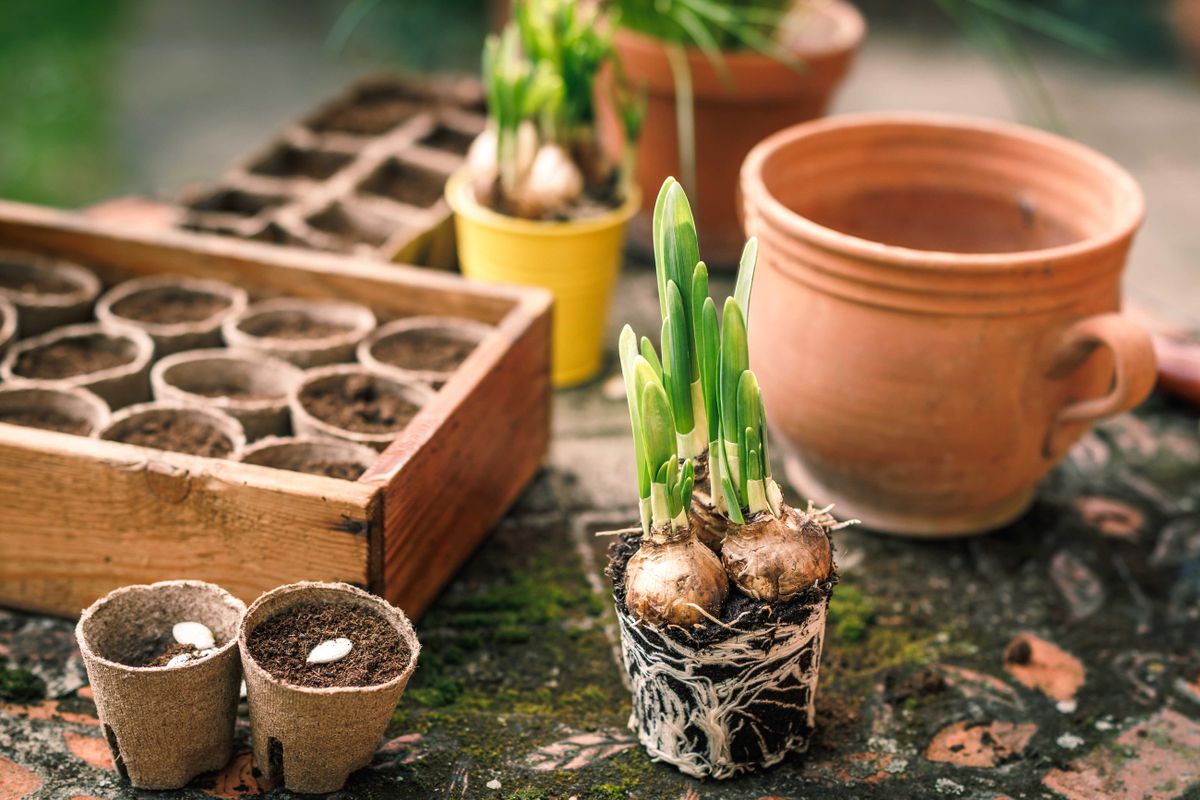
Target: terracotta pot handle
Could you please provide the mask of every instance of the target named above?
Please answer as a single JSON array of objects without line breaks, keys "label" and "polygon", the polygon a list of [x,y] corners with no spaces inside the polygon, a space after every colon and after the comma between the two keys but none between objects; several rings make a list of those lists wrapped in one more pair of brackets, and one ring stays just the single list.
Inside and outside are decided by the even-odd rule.
[{"label": "terracotta pot handle", "polygon": [[1106,347],[1111,351],[1114,361],[1114,372],[1111,390],[1104,396],[1072,403],[1061,410],[1052,423],[1046,437],[1043,452],[1047,458],[1056,457],[1061,453],[1057,440],[1059,432],[1067,425],[1093,422],[1132,409],[1149,395],[1156,381],[1156,361],[1151,337],[1143,328],[1119,313],[1108,313],[1082,319],[1067,329],[1062,336],[1047,376],[1053,379],[1065,378],[1081,366],[1098,347]]}]

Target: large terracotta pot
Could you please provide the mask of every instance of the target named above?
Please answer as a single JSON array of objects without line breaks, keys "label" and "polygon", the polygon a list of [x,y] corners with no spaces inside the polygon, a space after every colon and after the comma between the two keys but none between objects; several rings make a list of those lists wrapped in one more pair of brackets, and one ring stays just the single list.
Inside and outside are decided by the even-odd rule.
[{"label": "large terracotta pot", "polygon": [[770,137],[750,152],[742,171],[747,231],[761,239],[757,278],[750,311],[750,355],[775,426],[792,449],[788,475],[803,493],[879,530],[927,536],[980,532],[1011,522],[1029,506],[1037,483],[1093,421],[1132,408],[1148,395],[1156,378],[1149,335],[1119,313],[1120,277],[1132,239],[1143,217],[1143,196],[1132,178],[1115,163],[1078,144],[1021,126],[945,116],[880,114],[847,116],[801,125]]},{"label": "large terracotta pot", "polygon": [[[756,143],[776,130],[824,115],[834,90],[845,76],[866,29],[862,17],[852,5],[841,0],[806,0],[801,33],[788,43],[788,49],[802,63],[799,67],[747,49],[722,54],[728,73],[723,76],[701,50],[689,47],[685,52],[693,83],[696,143],[697,186],[688,189],[700,236],[701,251],[710,264],[735,265],[744,243],[737,205],[738,170],[744,157]],[[667,176],[681,177],[673,73],[662,41],[621,28],[614,40],[625,73],[634,86],[644,85],[648,91],[646,115],[638,147],[637,180],[642,192],[643,211],[631,224],[631,242],[646,253],[652,253],[651,216],[660,187]]]}]

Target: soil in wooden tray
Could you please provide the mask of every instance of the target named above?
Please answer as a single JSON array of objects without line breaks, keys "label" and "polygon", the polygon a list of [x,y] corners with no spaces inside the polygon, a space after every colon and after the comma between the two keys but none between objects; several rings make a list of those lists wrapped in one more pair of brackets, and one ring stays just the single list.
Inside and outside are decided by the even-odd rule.
[{"label": "soil in wooden tray", "polygon": [[461,155],[466,155],[475,137],[474,135],[440,123],[433,131],[419,141],[421,145],[434,149],[450,152]]},{"label": "soil in wooden tray", "polygon": [[[352,687],[377,685],[394,679],[404,671],[410,656],[407,646],[395,629],[381,614],[361,606],[349,604],[302,603],[277,613],[258,626],[248,637],[247,646],[251,657],[272,676],[293,685],[309,687]],[[338,638],[348,639],[353,644],[350,652],[340,660],[322,664],[306,663],[309,654],[319,643]]]},{"label": "soil in wooden tray", "polygon": [[380,390],[375,380],[366,375],[350,375],[342,381],[306,386],[299,397],[305,409],[316,418],[342,429],[359,433],[382,433],[401,430],[419,411],[418,406],[399,396]]},{"label": "soil in wooden tray", "polygon": [[304,177],[316,180],[325,180],[336,173],[353,159],[349,154],[318,150],[305,150],[289,145],[281,145],[251,167],[251,173],[276,177]]},{"label": "soil in wooden tray", "polygon": [[427,208],[438,202],[442,196],[447,176],[412,164],[393,159],[384,163],[361,184],[360,189],[365,192],[389,198],[405,204],[419,208]]},{"label": "soil in wooden tray", "polygon": [[57,295],[70,293],[78,288],[75,284],[50,271],[34,269],[27,265],[6,260],[0,260],[0,288],[21,293],[40,295]]},{"label": "soil in wooden tray", "polygon": [[382,246],[389,236],[381,230],[373,230],[360,224],[339,205],[334,205],[308,218],[308,222],[313,228],[342,240],[343,244],[349,246],[360,243],[375,247]]},{"label": "soil in wooden tray", "polygon": [[88,435],[90,428],[88,421],[67,416],[52,409],[44,408],[31,408],[29,409],[14,409],[0,412],[0,422],[34,428],[61,432],[78,435]]},{"label": "soil in wooden tray", "polygon": [[282,196],[268,195],[249,192],[238,189],[221,189],[194,201],[188,206],[194,210],[215,212],[245,216],[253,216],[264,210],[278,206],[286,202],[287,198]]},{"label": "soil in wooden tray", "polygon": [[277,457],[269,464],[274,468],[346,480],[355,481],[365,472],[365,467],[355,462],[336,459],[310,452],[299,451],[289,453],[284,457]]},{"label": "soil in wooden tray", "polygon": [[184,453],[213,458],[226,458],[233,450],[233,444],[227,436],[212,425],[191,416],[163,417],[159,416],[147,416],[129,423],[131,427],[116,437],[116,441],[161,450]]},{"label": "soil in wooden tray", "polygon": [[167,324],[204,321],[230,307],[230,300],[226,297],[181,287],[162,287],[138,292],[119,300],[112,308],[112,313],[120,317],[146,323]]},{"label": "soil in wooden tray", "polygon": [[54,380],[97,372],[129,364],[135,360],[136,354],[128,343],[99,335],[86,335],[59,340],[44,346],[22,352],[18,357],[13,369],[15,374],[24,378]]},{"label": "soil in wooden tray", "polygon": [[419,99],[397,87],[378,87],[360,92],[352,102],[333,108],[310,122],[308,127],[317,132],[338,132],[370,136],[382,134],[410,118],[419,110]]},{"label": "soil in wooden tray", "polygon": [[453,371],[475,350],[477,343],[433,330],[414,330],[382,339],[372,349],[372,355],[379,361],[390,365],[413,370],[443,372]]},{"label": "soil in wooden tray", "polygon": [[352,330],[352,326],[342,325],[314,318],[307,315],[294,313],[280,313],[253,320],[248,324],[243,324],[240,329],[256,337],[296,340],[320,339],[347,333]]}]

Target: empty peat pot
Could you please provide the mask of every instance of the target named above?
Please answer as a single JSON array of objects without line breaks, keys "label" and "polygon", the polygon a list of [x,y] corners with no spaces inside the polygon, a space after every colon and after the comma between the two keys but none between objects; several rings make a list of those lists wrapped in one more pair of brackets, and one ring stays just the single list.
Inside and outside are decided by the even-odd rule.
[{"label": "empty peat pot", "polygon": [[803,495],[835,503],[839,514],[860,519],[873,529],[925,537],[975,533],[1000,527],[1020,516],[1034,498],[1035,486],[1093,422],[1137,406],[1155,384],[1155,360],[1149,335],[1119,312],[1121,275],[1131,242],[1143,216],[1143,196],[1133,179],[1114,162],[1076,143],[1013,124],[929,114],[848,115],[794,127],[767,138],[750,153],[742,170],[746,231],[759,239],[758,267],[749,316],[750,359],[777,430],[790,446],[789,479]]},{"label": "empty peat pot", "polygon": [[223,332],[226,345],[282,359],[304,368],[355,360],[355,347],[376,325],[374,314],[366,306],[342,301],[281,298],[256,303],[224,322]]},{"label": "empty peat pot", "polygon": [[59,326],[88,321],[92,315],[92,306],[102,286],[96,275],[82,266],[63,260],[18,250],[0,250],[0,294],[9,299],[18,310],[21,336],[34,336]]},{"label": "empty peat pot", "polygon": [[330,438],[306,437],[268,437],[247,447],[239,459],[244,463],[352,481],[356,480],[380,458],[376,450],[361,444]]},{"label": "empty peat pot", "polygon": [[93,393],[85,389],[68,387],[56,388],[32,388],[17,386],[0,388],[0,422],[77,435],[92,436],[108,424],[111,413],[106,403]]},{"label": "empty peat pot", "polygon": [[[199,774],[222,768],[231,758],[241,673],[237,645],[238,627],[246,606],[219,586],[198,581],[182,580],[124,587],[111,592],[84,611],[76,627],[76,636],[93,692],[100,720],[117,771],[137,787],[147,789],[180,789]],[[197,622],[211,630],[215,652],[175,666],[145,666],[171,647],[173,627],[179,622]]]},{"label": "empty peat pot", "polygon": [[159,450],[184,453],[204,457],[237,460],[245,446],[245,436],[240,423],[220,410],[167,402],[154,402],[134,405],[117,412],[99,434],[102,439]]},{"label": "empty peat pot", "polygon": [[[288,790],[305,793],[324,793],[339,790],[351,773],[369,763],[417,663],[420,647],[411,624],[404,613],[380,598],[346,584],[303,582],[280,587],[257,598],[243,619],[239,639],[249,705],[255,761],[270,780],[280,781]],[[319,643],[344,638],[351,646],[343,658],[327,663],[309,663],[308,658]]]},{"label": "empty peat pot", "polygon": [[252,441],[267,436],[285,435],[291,430],[288,394],[302,378],[303,371],[283,360],[224,349],[204,349],[185,351],[168,356],[155,364],[151,371],[151,387],[156,400],[219,409],[240,421],[247,439]]},{"label": "empty peat pot", "polygon": [[293,426],[297,435],[334,437],[369,446],[382,452],[433,396],[432,390],[425,384],[377,374],[360,365],[332,365],[309,370],[290,397]]},{"label": "empty peat pot", "polygon": [[155,346],[146,333],[135,330],[114,330],[100,324],[90,323],[64,327],[15,343],[0,363],[0,376],[5,382],[35,388],[51,388],[76,387],[87,388],[106,401],[114,409],[146,400],[150,397],[148,374]]},{"label": "empty peat pot", "polygon": [[479,322],[459,318],[422,316],[396,320],[378,328],[357,346],[358,361],[373,371],[386,375],[425,382],[438,387],[450,379],[458,367],[494,328]]},{"label": "empty peat pot", "polygon": [[607,573],[612,580],[623,662],[632,691],[632,711],[628,725],[650,755],[693,777],[724,779],[773,766],[793,754],[806,752],[815,729],[815,702],[828,606],[836,577],[816,583],[793,600],[773,605],[752,600],[733,587],[718,622],[708,622],[693,631],[670,625],[644,624],[631,615],[625,601],[625,574],[629,560],[638,549],[640,536],[624,535],[611,549]]},{"label": "empty peat pot", "polygon": [[101,296],[96,306],[96,319],[117,329],[133,327],[144,331],[154,340],[158,357],[186,350],[220,346],[222,342],[221,326],[225,319],[243,311],[248,301],[246,292],[223,282],[168,275],[135,279],[119,284]]},{"label": "empty peat pot", "polygon": [[6,353],[12,342],[17,338],[18,312],[12,302],[0,294],[0,358]]}]

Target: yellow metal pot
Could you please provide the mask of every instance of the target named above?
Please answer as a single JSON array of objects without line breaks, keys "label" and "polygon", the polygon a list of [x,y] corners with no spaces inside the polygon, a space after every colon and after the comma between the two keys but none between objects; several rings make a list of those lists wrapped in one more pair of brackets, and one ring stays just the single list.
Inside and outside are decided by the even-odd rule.
[{"label": "yellow metal pot", "polygon": [[552,360],[553,383],[560,387],[582,382],[596,375],[601,365],[608,307],[620,267],[626,224],[640,206],[640,196],[635,192],[618,208],[599,217],[567,222],[533,221],[505,216],[481,205],[474,196],[469,175],[461,170],[447,181],[446,196],[454,215],[460,268],[466,277],[488,282],[535,286],[549,290],[554,297]]}]

